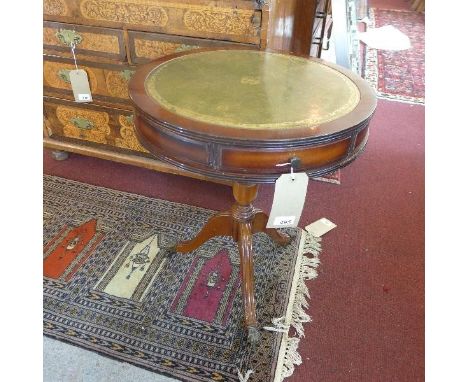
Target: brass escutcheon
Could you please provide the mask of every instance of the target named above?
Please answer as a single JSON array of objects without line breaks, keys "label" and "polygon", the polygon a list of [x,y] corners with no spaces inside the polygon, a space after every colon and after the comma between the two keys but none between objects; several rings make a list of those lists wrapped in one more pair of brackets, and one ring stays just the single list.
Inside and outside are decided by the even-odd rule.
[{"label": "brass escutcheon", "polygon": [[121,71],[120,74],[127,82],[131,79],[135,72],[134,70],[124,69],[126,70]]},{"label": "brass escutcheon", "polygon": [[70,47],[73,45],[77,45],[81,43],[82,41],[82,36],[77,33],[73,30],[63,29],[59,29],[59,30],[56,34],[57,39],[63,44],[68,46]]},{"label": "brass escutcheon", "polygon": [[60,79],[67,83],[71,83],[70,78],[70,70],[66,69],[62,69],[58,71],[57,74]]},{"label": "brass escutcheon", "polygon": [[75,117],[71,119],[71,121],[74,126],[82,130],[91,130],[94,126],[93,122],[81,117]]}]

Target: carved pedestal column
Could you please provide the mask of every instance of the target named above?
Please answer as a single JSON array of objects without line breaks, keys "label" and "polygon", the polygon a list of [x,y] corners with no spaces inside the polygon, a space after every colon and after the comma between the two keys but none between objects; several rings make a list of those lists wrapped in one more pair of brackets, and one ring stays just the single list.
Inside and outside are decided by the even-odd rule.
[{"label": "carved pedestal column", "polygon": [[209,220],[196,237],[191,240],[182,242],[175,246],[176,252],[186,253],[194,250],[210,239],[216,236],[232,236],[234,240],[238,243],[242,281],[242,290],[244,303],[245,319],[245,323],[248,330],[248,339],[250,343],[254,344],[258,342],[259,338],[255,306],[254,277],[253,248],[252,250],[252,234],[259,232],[265,232],[278,244],[284,245],[290,243],[290,238],[274,229],[267,229],[266,224],[268,220],[268,216],[260,210],[253,207],[253,203],[257,197],[258,185],[254,184],[233,183],[233,192],[236,202],[233,206],[230,211],[220,213],[209,219]]}]

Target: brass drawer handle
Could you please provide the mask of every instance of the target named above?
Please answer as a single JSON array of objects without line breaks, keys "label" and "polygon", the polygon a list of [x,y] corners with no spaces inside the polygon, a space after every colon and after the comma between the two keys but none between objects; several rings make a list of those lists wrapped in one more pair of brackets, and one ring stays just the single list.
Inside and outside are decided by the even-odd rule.
[{"label": "brass drawer handle", "polygon": [[126,81],[129,81],[131,79],[135,72],[134,70],[124,69],[126,70],[121,71],[120,74]]},{"label": "brass drawer handle", "polygon": [[57,74],[60,79],[67,83],[71,83],[70,78],[70,70],[64,69],[62,69],[58,71]]},{"label": "brass drawer handle", "polygon": [[63,44],[68,46],[69,47],[80,44],[82,41],[82,36],[74,31],[74,30],[63,29],[59,29],[59,30],[56,34],[57,39]]},{"label": "brass drawer handle", "polygon": [[91,130],[94,126],[94,124],[90,121],[84,118],[80,117],[75,117],[71,119],[71,121],[74,126],[82,130]]}]

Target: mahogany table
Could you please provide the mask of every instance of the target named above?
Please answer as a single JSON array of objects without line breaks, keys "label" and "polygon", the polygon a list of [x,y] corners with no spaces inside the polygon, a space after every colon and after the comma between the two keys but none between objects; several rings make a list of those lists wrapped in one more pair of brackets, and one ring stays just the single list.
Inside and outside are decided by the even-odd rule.
[{"label": "mahogany table", "polygon": [[272,183],[282,174],[291,170],[278,165],[289,161],[296,171],[306,172],[311,177],[328,173],[348,164],[360,154],[366,145],[369,133],[368,125],[376,106],[375,93],[364,80],[348,70],[317,59],[300,57],[276,52],[241,49],[199,49],[167,56],[140,67],[136,72],[129,85],[130,96],[134,103],[136,135],[143,146],[157,158],[191,172],[202,174],[210,179],[232,182],[235,202],[231,210],[220,213],[211,218],[194,239],[176,244],[175,250],[184,253],[192,251],[214,236],[231,236],[238,244],[240,258],[245,317],[249,341],[254,344],[259,338],[255,309],[252,234],[265,231],[277,244],[289,243],[289,237],[274,229],[266,228],[268,215],[253,207],[259,183]]}]

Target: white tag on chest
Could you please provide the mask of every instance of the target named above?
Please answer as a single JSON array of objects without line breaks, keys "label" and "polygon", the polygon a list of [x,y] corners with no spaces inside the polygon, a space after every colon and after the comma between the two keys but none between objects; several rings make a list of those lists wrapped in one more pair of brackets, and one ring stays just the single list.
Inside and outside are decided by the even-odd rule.
[{"label": "white tag on chest", "polygon": [[92,97],[90,88],[87,74],[85,70],[81,69],[76,69],[74,70],[70,70],[69,74],[70,78],[71,85],[74,96],[76,102],[92,102]]},{"label": "white tag on chest", "polygon": [[307,191],[307,187],[309,179],[306,173],[294,173],[294,178],[289,174],[283,174],[275,181],[275,189],[272,207],[267,225],[267,228],[297,227],[302,212]]}]

